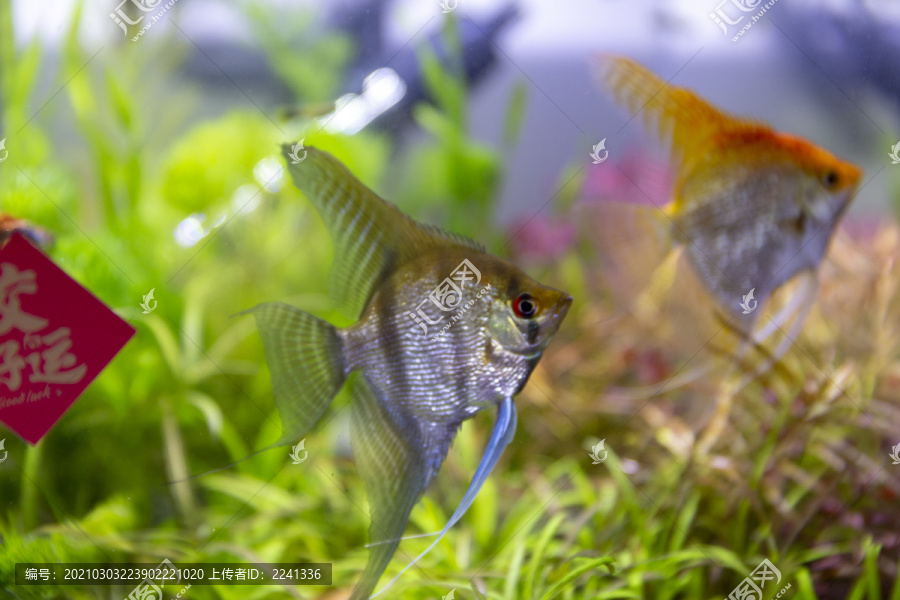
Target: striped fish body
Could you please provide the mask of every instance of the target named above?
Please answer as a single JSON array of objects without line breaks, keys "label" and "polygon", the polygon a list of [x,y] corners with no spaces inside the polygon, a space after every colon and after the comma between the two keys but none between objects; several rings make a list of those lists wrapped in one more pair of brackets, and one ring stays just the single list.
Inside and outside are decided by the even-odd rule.
[{"label": "striped fish body", "polygon": [[[358,324],[342,331],[347,371],[360,371],[370,387],[389,409],[413,416],[416,427],[427,427],[437,443],[429,460],[429,480],[443,460],[442,448],[449,444],[461,423],[482,410],[495,407],[504,399],[516,395],[525,384],[540,356],[540,344],[528,349],[507,349],[492,336],[492,326],[508,312],[509,299],[499,290],[508,289],[510,279],[536,286],[526,275],[489,255],[465,248],[446,248],[426,253],[397,271],[374,295]],[[446,285],[450,274],[467,260],[480,272],[480,283],[470,280],[457,285],[462,293],[444,303],[433,302],[435,291]]]},{"label": "striped fish body", "polygon": [[[825,254],[833,232],[849,203],[849,193],[827,194],[803,172],[770,163],[751,172],[745,167],[722,169],[714,182],[691,181],[682,188],[698,200],[672,211],[673,236],[684,248],[699,276],[723,305],[739,311],[738,298],[755,288],[757,301],[762,305],[781,286],[800,272],[817,270]],[[810,192],[809,201],[798,201],[805,190]],[[821,198],[814,196],[821,191]]]}]

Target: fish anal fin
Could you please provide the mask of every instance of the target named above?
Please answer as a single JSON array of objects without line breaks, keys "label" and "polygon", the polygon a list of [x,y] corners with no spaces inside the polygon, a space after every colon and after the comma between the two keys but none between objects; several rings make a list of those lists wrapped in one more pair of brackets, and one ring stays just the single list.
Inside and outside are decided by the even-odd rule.
[{"label": "fish anal fin", "polygon": [[641,326],[674,349],[689,351],[698,331],[714,333],[711,308],[713,298],[698,278],[685,252],[685,246],[675,238],[676,228],[667,212],[654,206],[609,202],[586,205],[583,221],[588,229],[585,233],[596,245],[597,260],[604,289],[615,301],[617,305],[632,315]]},{"label": "fish anal fin", "polygon": [[433,428],[412,415],[390,407],[390,402],[379,398],[373,387],[363,375],[355,374],[353,378],[353,392],[351,429],[353,450],[358,469],[367,491],[371,516],[369,558],[363,575],[353,592],[350,600],[363,600],[369,598],[396,550],[412,510],[436,469],[434,456],[446,457],[453,435]]},{"label": "fish anal fin", "polygon": [[472,504],[503,452],[514,436],[516,428],[517,419],[515,406],[511,398],[505,398],[500,404],[496,421],[486,448],[473,477],[471,483],[457,508],[443,529],[433,535],[439,536],[426,549],[413,559],[387,584],[373,597],[378,596],[395,582],[402,575],[435,547],[443,537],[462,517]]}]

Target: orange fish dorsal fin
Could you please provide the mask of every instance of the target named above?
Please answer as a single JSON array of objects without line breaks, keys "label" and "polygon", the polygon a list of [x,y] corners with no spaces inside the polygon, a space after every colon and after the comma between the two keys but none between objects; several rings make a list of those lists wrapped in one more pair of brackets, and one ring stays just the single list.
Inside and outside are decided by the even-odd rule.
[{"label": "orange fish dorsal fin", "polygon": [[600,58],[601,70],[617,101],[634,113],[641,112],[649,130],[655,127],[661,140],[670,143],[673,156],[681,162],[681,173],[687,172],[697,162],[709,160],[709,156],[717,136],[740,131],[772,132],[765,124],[734,117],[719,110],[687,88],[673,86],[637,62],[627,57],[612,55],[605,55]]},{"label": "orange fish dorsal fin", "polygon": [[314,204],[330,233],[335,246],[335,257],[330,284],[330,292],[347,316],[358,317],[376,288],[398,267],[420,256],[423,250],[441,246],[465,246],[484,252],[483,246],[463,236],[445,232],[437,227],[420,224],[402,213],[397,207],[381,198],[361,182],[341,163],[329,153],[307,146],[305,158],[295,163],[291,144],[284,144],[283,150],[294,185]]}]

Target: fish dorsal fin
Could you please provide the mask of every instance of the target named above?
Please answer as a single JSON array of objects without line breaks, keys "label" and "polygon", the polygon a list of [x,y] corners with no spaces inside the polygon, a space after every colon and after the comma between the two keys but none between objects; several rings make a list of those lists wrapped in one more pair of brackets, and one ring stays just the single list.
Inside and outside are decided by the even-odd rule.
[{"label": "fish dorsal fin", "polygon": [[355,318],[359,316],[377,286],[398,267],[416,258],[427,248],[451,245],[468,247],[484,251],[482,246],[462,236],[445,232],[437,227],[422,225],[403,214],[397,207],[381,198],[361,182],[342,164],[329,153],[307,146],[305,158],[294,164],[292,154],[292,146],[286,143],[282,148],[294,184],[315,206],[332,236],[335,247],[335,259],[331,275],[330,292],[340,307],[348,316]]},{"label": "fish dorsal fin", "polygon": [[634,113],[641,112],[646,126],[651,130],[655,128],[661,140],[670,143],[673,156],[681,162],[681,173],[690,171],[694,165],[710,160],[711,137],[738,132],[755,132],[762,135],[773,132],[766,124],[730,115],[721,111],[687,88],[671,85],[637,62],[629,58],[616,55],[603,55],[599,61],[603,77],[619,103]]}]

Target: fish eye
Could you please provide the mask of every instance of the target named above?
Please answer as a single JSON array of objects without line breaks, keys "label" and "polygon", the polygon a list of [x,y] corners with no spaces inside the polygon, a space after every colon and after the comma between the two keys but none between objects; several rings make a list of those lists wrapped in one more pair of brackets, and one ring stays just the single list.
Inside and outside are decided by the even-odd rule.
[{"label": "fish eye", "polygon": [[822,183],[828,188],[832,188],[838,183],[839,177],[837,173],[833,170],[827,170],[822,177]]},{"label": "fish eye", "polygon": [[519,318],[529,319],[533,318],[538,312],[538,303],[529,293],[521,293],[513,302],[513,311]]}]

